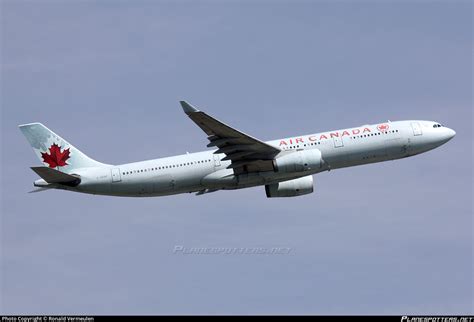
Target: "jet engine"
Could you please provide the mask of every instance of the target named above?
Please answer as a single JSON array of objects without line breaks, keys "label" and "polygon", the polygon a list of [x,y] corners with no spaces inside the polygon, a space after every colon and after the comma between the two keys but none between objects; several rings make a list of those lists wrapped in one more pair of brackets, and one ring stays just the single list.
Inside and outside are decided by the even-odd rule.
[{"label": "jet engine", "polygon": [[303,195],[311,193],[314,191],[313,184],[313,175],[302,177],[300,178],[268,185],[265,186],[266,194],[268,198],[279,197],[291,197]]},{"label": "jet engine", "polygon": [[279,156],[273,160],[273,165],[276,172],[282,172],[287,173],[300,172],[318,169],[322,167],[323,160],[320,151],[316,149],[312,149],[310,150],[296,151],[285,154]]}]

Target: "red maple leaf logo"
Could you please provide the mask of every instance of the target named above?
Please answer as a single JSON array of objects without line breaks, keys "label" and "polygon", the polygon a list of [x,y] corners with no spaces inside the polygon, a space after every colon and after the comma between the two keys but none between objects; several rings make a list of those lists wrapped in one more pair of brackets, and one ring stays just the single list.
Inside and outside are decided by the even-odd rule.
[{"label": "red maple leaf logo", "polygon": [[70,158],[70,148],[64,149],[62,153],[61,151],[61,147],[54,143],[49,149],[49,154],[47,153],[41,153],[44,162],[48,164],[50,168],[61,167],[67,165],[69,165],[65,162]]},{"label": "red maple leaf logo", "polygon": [[389,125],[387,124],[381,124],[377,126],[377,129],[382,132],[387,131],[389,129]]}]

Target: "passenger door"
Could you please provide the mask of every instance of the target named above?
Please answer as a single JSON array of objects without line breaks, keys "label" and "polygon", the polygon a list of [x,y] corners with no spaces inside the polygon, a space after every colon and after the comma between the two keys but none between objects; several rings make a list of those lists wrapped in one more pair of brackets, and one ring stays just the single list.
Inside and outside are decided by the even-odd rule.
[{"label": "passenger door", "polygon": [[422,135],[422,130],[419,122],[412,122],[411,125],[413,132],[414,136],[418,136]]},{"label": "passenger door", "polygon": [[111,171],[112,183],[119,182],[121,181],[121,176],[120,169],[118,168],[112,168]]}]

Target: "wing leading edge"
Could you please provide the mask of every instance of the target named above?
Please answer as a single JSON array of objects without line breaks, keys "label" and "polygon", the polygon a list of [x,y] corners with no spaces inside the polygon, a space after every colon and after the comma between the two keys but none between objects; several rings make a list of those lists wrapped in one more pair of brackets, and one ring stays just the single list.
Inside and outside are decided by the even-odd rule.
[{"label": "wing leading edge", "polygon": [[223,154],[227,155],[221,160],[230,160],[231,164],[227,167],[233,169],[236,174],[251,172],[265,171],[269,171],[273,170],[272,160],[281,150],[233,128],[197,109],[185,101],[179,101],[184,111],[207,135],[210,142],[206,147],[218,147],[214,154]]}]

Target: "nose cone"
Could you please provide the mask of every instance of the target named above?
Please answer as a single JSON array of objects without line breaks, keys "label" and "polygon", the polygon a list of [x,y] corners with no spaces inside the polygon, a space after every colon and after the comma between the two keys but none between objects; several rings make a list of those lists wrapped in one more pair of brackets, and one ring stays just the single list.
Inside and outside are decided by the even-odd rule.
[{"label": "nose cone", "polygon": [[448,134],[447,134],[449,138],[449,140],[453,138],[456,134],[457,133],[453,130],[449,128],[447,128],[448,132]]},{"label": "nose cone", "polygon": [[456,134],[457,133],[453,130],[449,128],[441,128],[443,131],[439,133],[440,137],[439,138],[440,143],[443,144],[447,142],[453,138]]}]

